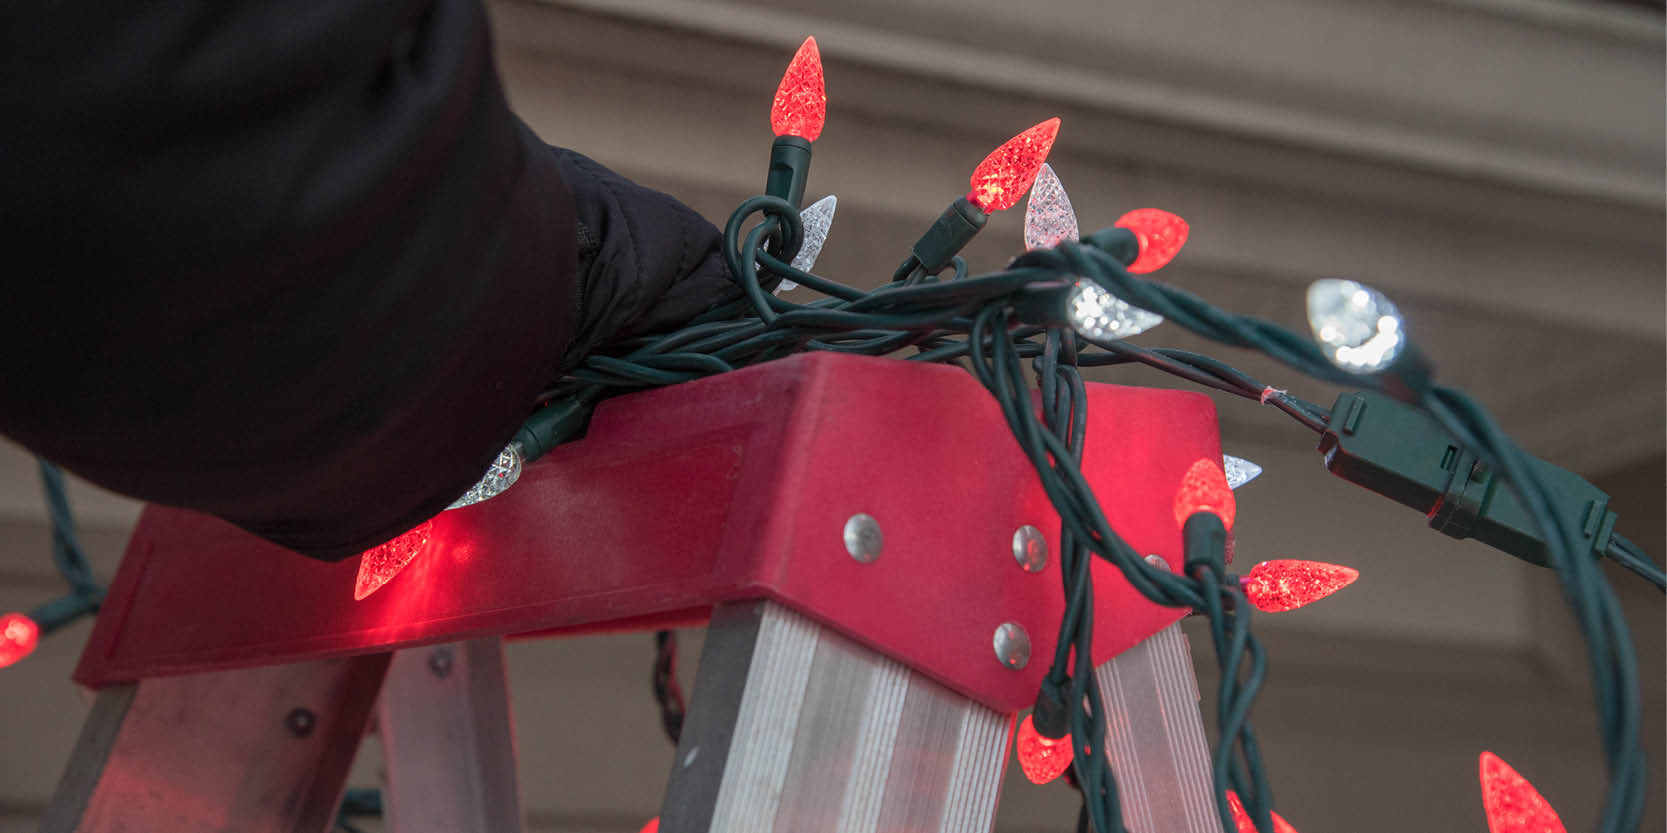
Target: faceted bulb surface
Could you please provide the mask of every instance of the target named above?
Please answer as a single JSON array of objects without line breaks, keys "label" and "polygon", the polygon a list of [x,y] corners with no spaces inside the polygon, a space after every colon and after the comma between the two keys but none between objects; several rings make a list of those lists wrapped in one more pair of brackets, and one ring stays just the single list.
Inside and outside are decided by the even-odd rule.
[{"label": "faceted bulb surface", "polygon": [[1046,784],[1056,779],[1071,766],[1073,758],[1072,742],[1069,736],[1056,739],[1041,735],[1035,728],[1031,716],[1027,714],[1020,723],[1016,735],[1016,754],[1025,778],[1035,784]]},{"label": "faceted bulb surface", "polygon": [[1026,195],[1050,151],[1058,132],[1060,121],[1057,117],[1038,124],[1017,135],[989,154],[975,169],[970,181],[971,189],[966,197],[988,214],[1010,208]]},{"label": "faceted bulb surface", "polygon": [[355,600],[362,600],[375,592],[391,580],[426,547],[433,525],[432,520],[426,520],[414,528],[391,540],[368,550],[362,554],[354,591]]},{"label": "faceted bulb surface", "polygon": [[36,622],[27,615],[20,613],[10,613],[0,616],[0,669],[12,665],[26,657],[34,651],[39,642],[39,628]]},{"label": "faceted bulb surface", "polygon": [[522,472],[524,461],[522,452],[518,443],[513,442],[497,456],[479,481],[466,492],[447,507],[448,510],[460,508],[484,501],[501,494],[516,483]]},{"label": "faceted bulb surface", "polygon": [[[1230,789],[1226,794],[1228,802],[1235,824],[1237,833],[1258,833],[1257,829],[1236,793]],[[1270,813],[1274,824],[1275,833],[1298,833],[1295,829],[1276,813]]]},{"label": "faceted bulb surface", "polygon": [[[800,248],[790,265],[796,269],[807,272],[811,271],[827,239],[837,208],[837,196],[828,195],[800,211],[804,239]],[[776,295],[799,287],[796,282],[784,279],[775,290]]]},{"label": "faceted bulb surface", "polygon": [[1190,228],[1188,223],[1178,215],[1161,209],[1145,208],[1127,212],[1113,225],[1133,231],[1140,249],[1136,260],[1129,264],[1128,271],[1133,274],[1147,274],[1162,268],[1174,259],[1188,239]]},{"label": "faceted bulb surface", "polygon": [[1479,759],[1479,778],[1489,833],[1568,833],[1555,810],[1530,782],[1499,757],[1485,750]]},{"label": "faceted bulb surface", "polygon": [[1163,323],[1163,318],[1155,313],[1130,305],[1091,281],[1078,280],[1067,297],[1067,317],[1074,330],[1089,340],[1115,340],[1135,335]]},{"label": "faceted bulb surface", "polygon": [[777,91],[771,112],[772,131],[778,136],[796,136],[812,142],[818,138],[823,128],[826,116],[825,80],[818,47],[814,37],[808,37],[801,45],[784,74]]},{"label": "faceted bulb surface", "polygon": [[1263,468],[1259,465],[1246,459],[1223,454],[1223,467],[1228,484],[1231,489],[1235,490],[1255,479],[1263,473]]},{"label": "faceted bulb surface", "polygon": [[1032,186],[1026,208],[1024,231],[1024,243],[1027,250],[1052,248],[1067,240],[1077,240],[1080,236],[1079,225],[1068,195],[1051,165],[1043,163]]},{"label": "faceted bulb surface", "polygon": [[1307,313],[1313,335],[1329,359],[1341,368],[1359,373],[1377,372],[1390,366],[1403,350],[1406,342],[1402,317],[1395,305],[1379,291],[1354,281],[1337,279],[1324,279],[1311,284],[1307,292]]},{"label": "faceted bulb surface", "polygon": [[1184,474],[1177,489],[1174,501],[1174,515],[1178,526],[1184,528],[1186,522],[1193,514],[1206,511],[1216,514],[1226,529],[1231,530],[1236,516],[1236,503],[1222,467],[1212,460],[1206,458],[1195,461]]},{"label": "faceted bulb surface", "polygon": [[1248,600],[1253,606],[1265,612],[1284,612],[1296,609],[1333,594],[1358,579],[1359,571],[1350,567],[1323,562],[1292,559],[1276,559],[1257,564],[1243,580],[1241,585]]}]

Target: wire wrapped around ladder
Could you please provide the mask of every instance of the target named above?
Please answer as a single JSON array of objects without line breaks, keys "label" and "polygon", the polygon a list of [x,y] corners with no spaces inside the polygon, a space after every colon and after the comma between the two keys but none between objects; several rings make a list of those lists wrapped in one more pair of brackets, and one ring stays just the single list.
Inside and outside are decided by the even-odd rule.
[{"label": "wire wrapped around ladder", "polygon": [[654,639],[656,651],[652,675],[652,689],[659,708],[662,728],[674,747],[679,744],[686,713],[685,701],[677,675],[677,636],[674,631],[660,630],[655,633]]}]

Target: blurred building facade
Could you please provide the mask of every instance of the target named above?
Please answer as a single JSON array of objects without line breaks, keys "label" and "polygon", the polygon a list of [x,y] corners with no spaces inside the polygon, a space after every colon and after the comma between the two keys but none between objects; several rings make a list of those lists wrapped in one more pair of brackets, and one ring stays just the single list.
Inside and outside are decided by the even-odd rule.
[{"label": "blurred building facade", "polygon": [[[1052,160],[1088,230],[1134,207],[1159,206],[1184,215],[1194,227],[1187,249],[1163,277],[1228,307],[1302,327],[1302,288],[1316,277],[1354,277],[1391,293],[1445,381],[1472,391],[1528,449],[1590,477],[1613,494],[1627,534],[1661,557],[1667,372],[1663,260],[1663,18],[1659,4],[1524,0],[1040,0],[1024,4],[983,0],[775,0],[518,0],[492,3],[504,80],[517,110],[542,135],[692,202],[720,226],[732,205],[761,189],[769,140],[767,109],[779,73],[802,36],[817,36],[828,72],[829,123],[817,147],[808,195],[839,194],[839,213],[818,271],[861,286],[880,283],[990,147],[1052,114],[1065,122]],[[1257,621],[1272,656],[1272,680],[1256,713],[1283,815],[1307,831],[1484,830],[1475,784],[1475,754],[1490,747],[1535,781],[1575,829],[1590,829],[1604,776],[1583,662],[1552,575],[1428,530],[1417,515],[1327,476],[1304,435],[1236,400],[1219,402],[1225,448],[1269,469],[1240,495],[1239,558],[1310,557],[1355,564],[1365,576],[1341,596],[1306,611]],[[633,831],[655,811],[671,752],[659,735],[648,687],[648,638],[611,637],[511,648],[526,802],[536,831]],[[33,829],[86,708],[66,679],[84,627],[45,642],[39,656],[0,675],[0,833]],[[53,592],[44,519],[29,458],[9,446],[0,453],[0,609],[24,608]],[[1616,572],[1641,652],[1655,789],[1646,830],[1662,830],[1662,596]],[[1035,789],[1014,778],[1003,800],[1002,833],[1072,830],[1075,797],[1060,785]],[[77,490],[87,536],[108,575],[136,509],[119,497]],[[975,271],[998,267],[1021,247],[1019,217],[1001,216],[968,251]],[[1211,349],[1269,381],[1329,404],[1331,392],[1249,356]],[[1127,368],[1098,378],[1130,384],[1170,384],[1163,378]],[[1199,348],[1198,342],[1159,327],[1141,342]]]}]

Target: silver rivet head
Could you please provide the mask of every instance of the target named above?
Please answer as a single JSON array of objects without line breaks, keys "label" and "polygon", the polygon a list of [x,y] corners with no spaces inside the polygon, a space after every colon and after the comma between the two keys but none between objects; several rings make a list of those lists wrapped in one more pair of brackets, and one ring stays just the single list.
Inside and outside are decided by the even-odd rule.
[{"label": "silver rivet head", "polygon": [[300,738],[305,738],[313,732],[317,723],[317,718],[314,712],[304,707],[296,707],[287,714],[284,721],[286,727],[293,736]]},{"label": "silver rivet head", "polygon": [[449,647],[441,647],[429,655],[427,664],[431,672],[437,677],[444,678],[450,674],[453,666],[453,657]]},{"label": "silver rivet head", "polygon": [[998,661],[1010,669],[1023,669],[1029,662],[1031,651],[1030,640],[1026,631],[1021,625],[1013,622],[1005,622],[996,629],[993,641],[994,650]]},{"label": "silver rivet head", "polygon": [[883,546],[883,536],[879,525],[873,517],[865,513],[859,513],[850,517],[844,525],[843,538],[846,549],[853,559],[863,563],[870,563],[877,559]]},{"label": "silver rivet head", "polygon": [[1012,539],[1013,554],[1018,564],[1028,573],[1037,573],[1046,568],[1048,560],[1048,552],[1046,539],[1038,528],[1032,525],[1027,524],[1019,527],[1015,532]]},{"label": "silver rivet head", "polygon": [[1168,562],[1161,555],[1155,554],[1149,554],[1144,557],[1145,561],[1155,567],[1166,570],[1169,570]]}]

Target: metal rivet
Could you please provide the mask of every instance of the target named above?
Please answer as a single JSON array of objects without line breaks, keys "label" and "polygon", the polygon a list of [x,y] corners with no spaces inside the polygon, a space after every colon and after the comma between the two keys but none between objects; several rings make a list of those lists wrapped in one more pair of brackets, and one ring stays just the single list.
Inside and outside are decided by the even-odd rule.
[{"label": "metal rivet", "polygon": [[316,726],[316,715],[309,709],[298,707],[291,710],[286,716],[284,722],[285,727],[292,735],[302,738],[309,736]]},{"label": "metal rivet", "polygon": [[883,546],[883,536],[877,521],[871,516],[865,513],[859,513],[850,517],[844,525],[843,538],[846,549],[853,559],[863,563],[870,563],[877,559]]},{"label": "metal rivet", "polygon": [[1145,561],[1153,566],[1157,567],[1166,571],[1170,569],[1167,560],[1160,555],[1156,554],[1149,554],[1144,557]]},{"label": "metal rivet", "polygon": [[1005,622],[996,629],[993,642],[996,657],[1004,666],[1015,670],[1024,668],[1030,659],[1031,647],[1028,635],[1022,626],[1013,622]]},{"label": "metal rivet", "polygon": [[1013,554],[1018,564],[1028,573],[1037,573],[1046,568],[1048,560],[1048,551],[1046,539],[1040,530],[1035,526],[1027,524],[1019,527],[1015,532],[1012,539]]},{"label": "metal rivet", "polygon": [[448,677],[453,667],[453,659],[450,647],[442,647],[430,654],[427,664],[431,672],[436,676],[442,678]]}]

